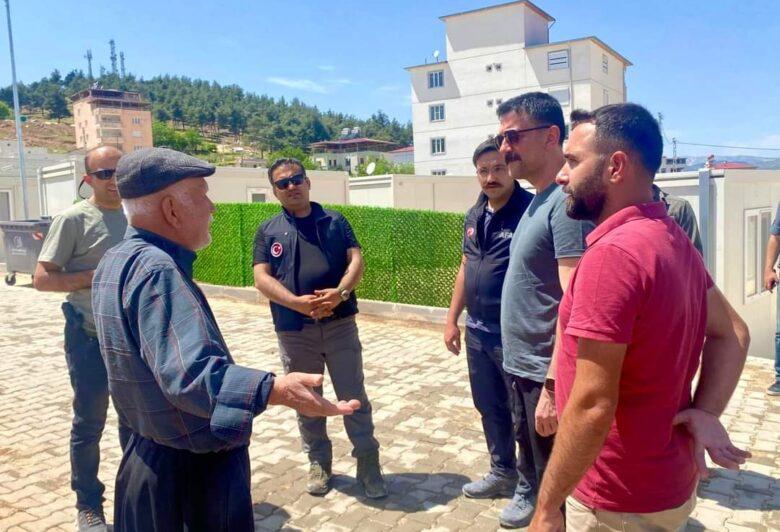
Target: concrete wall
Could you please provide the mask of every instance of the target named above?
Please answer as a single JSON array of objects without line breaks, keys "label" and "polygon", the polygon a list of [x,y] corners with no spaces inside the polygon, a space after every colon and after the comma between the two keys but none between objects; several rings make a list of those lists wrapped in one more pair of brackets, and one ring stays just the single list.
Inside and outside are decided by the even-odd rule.
[{"label": "concrete wall", "polygon": [[[279,203],[273,194],[272,187],[267,178],[267,169],[261,168],[217,167],[215,174],[207,179],[209,186],[209,196],[214,202],[235,203],[250,203],[252,194],[264,194],[266,203]],[[311,199],[319,203],[340,204],[348,204],[347,184],[348,176],[347,172],[308,170],[307,174],[311,182]]]},{"label": "concrete wall", "polygon": [[349,200],[351,205],[360,205],[463,213],[474,204],[480,192],[476,176],[470,177],[429,176],[397,174],[354,178],[349,180]]}]

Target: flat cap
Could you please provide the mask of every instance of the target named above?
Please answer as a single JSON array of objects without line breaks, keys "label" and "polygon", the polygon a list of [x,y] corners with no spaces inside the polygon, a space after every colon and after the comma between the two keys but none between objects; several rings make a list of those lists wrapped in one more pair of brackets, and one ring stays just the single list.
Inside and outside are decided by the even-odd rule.
[{"label": "flat cap", "polygon": [[185,178],[200,177],[206,177],[212,175],[216,169],[213,165],[187,154],[166,148],[149,148],[131,152],[121,157],[117,165],[116,174],[118,191],[122,198],[129,199],[149,195],[159,191]]}]

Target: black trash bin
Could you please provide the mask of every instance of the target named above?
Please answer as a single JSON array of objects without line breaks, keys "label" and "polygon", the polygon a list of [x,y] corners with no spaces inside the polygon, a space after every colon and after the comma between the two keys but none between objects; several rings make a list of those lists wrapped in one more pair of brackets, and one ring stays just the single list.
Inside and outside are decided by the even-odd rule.
[{"label": "black trash bin", "polygon": [[43,242],[51,224],[51,218],[43,218],[38,220],[6,221],[0,222],[0,227],[4,234],[4,245],[6,265],[5,283],[11,285],[16,283],[16,273],[34,274]]}]

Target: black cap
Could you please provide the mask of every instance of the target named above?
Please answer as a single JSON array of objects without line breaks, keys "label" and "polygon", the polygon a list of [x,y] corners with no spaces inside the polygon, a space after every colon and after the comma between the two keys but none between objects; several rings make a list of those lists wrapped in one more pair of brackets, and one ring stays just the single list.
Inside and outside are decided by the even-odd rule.
[{"label": "black cap", "polygon": [[149,148],[131,152],[121,157],[117,165],[116,174],[118,191],[120,196],[125,199],[137,198],[155,193],[185,178],[211,176],[215,171],[217,167],[195,157],[167,148]]}]

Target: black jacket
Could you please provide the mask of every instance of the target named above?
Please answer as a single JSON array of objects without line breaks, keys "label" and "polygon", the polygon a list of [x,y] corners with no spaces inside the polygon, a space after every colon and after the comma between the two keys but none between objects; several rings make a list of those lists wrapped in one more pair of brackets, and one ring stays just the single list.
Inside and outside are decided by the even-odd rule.
[{"label": "black jacket", "polygon": [[515,230],[523,214],[534,196],[515,182],[515,189],[508,203],[494,213],[491,223],[491,238],[489,242],[484,242],[484,215],[488,202],[484,193],[480,194],[478,201],[466,214],[464,227],[463,252],[466,259],[465,268],[465,294],[467,311],[471,317],[489,323],[500,323],[500,309],[502,286],[509,262],[510,244]]},{"label": "black jacket", "polygon": [[[299,295],[296,276],[296,260],[298,260],[298,231],[295,224],[295,218],[283,209],[281,213],[260,225],[255,236],[254,249],[254,264],[270,263],[271,275],[292,293]],[[343,275],[347,267],[347,249],[359,246],[347,219],[339,212],[325,209],[317,203],[311,202],[312,213],[316,216],[316,224],[318,235],[329,264],[336,271]],[[270,302],[275,331],[297,331],[302,329],[305,316],[284,306]],[[353,290],[348,300],[338,305],[334,310],[334,318],[343,318],[358,313],[357,300]]]}]

